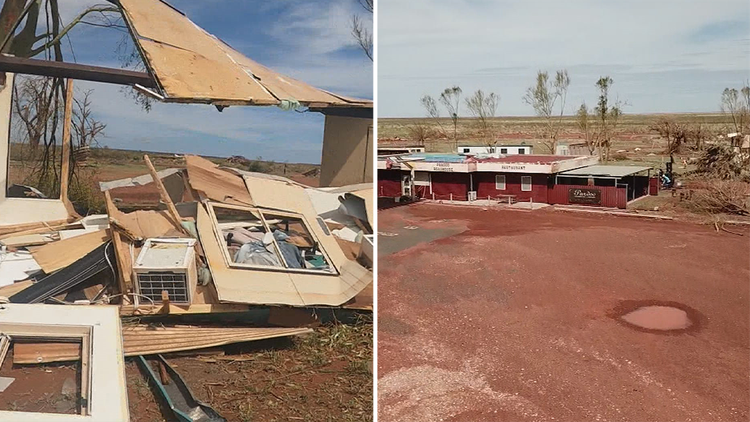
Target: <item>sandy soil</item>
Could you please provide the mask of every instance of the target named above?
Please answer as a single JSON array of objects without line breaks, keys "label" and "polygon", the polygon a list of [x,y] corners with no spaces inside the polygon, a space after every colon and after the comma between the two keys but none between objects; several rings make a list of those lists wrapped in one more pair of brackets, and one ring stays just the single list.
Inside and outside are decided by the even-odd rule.
[{"label": "sandy soil", "polygon": [[[380,247],[379,276],[378,365],[379,421],[605,421],[747,421],[750,416],[749,318],[750,314],[750,230],[744,229],[744,237],[716,232],[710,227],[671,221],[656,221],[604,215],[581,215],[548,210],[530,212],[419,204],[388,209],[379,214]],[[660,332],[637,329],[619,318],[639,304],[683,307],[692,319],[690,329]]]}]

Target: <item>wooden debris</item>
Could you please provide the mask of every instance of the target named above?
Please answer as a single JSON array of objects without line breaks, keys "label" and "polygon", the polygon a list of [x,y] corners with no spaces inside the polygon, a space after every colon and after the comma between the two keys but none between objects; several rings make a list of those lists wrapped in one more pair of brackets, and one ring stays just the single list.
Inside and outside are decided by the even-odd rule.
[{"label": "wooden debris", "polygon": [[255,205],[253,199],[248,191],[242,178],[223,170],[219,169],[217,165],[201,157],[188,155],[186,157],[188,180],[191,187],[208,198],[213,200],[236,205]]},{"label": "wooden debris", "polygon": [[100,230],[83,235],[51,243],[40,247],[30,248],[32,255],[44,272],[49,274],[66,267],[80,259],[110,239],[107,230]]},{"label": "wooden debris", "polygon": [[62,147],[62,164],[60,180],[61,184],[60,191],[60,198],[64,205],[67,211],[69,216],[77,219],[81,218],[74,209],[74,208],[68,197],[68,193],[70,173],[70,163],[71,149],[70,145],[72,117],[73,93],[73,79],[67,78],[63,126]]},{"label": "wooden debris", "polygon": [[[126,326],[122,328],[124,351],[125,356],[137,356],[209,348],[231,344],[303,334],[311,332],[310,328],[267,328],[239,327],[235,328],[223,327],[218,328],[190,327],[164,327],[156,328],[146,325]],[[70,361],[80,359],[80,346],[76,344],[54,343],[20,343],[14,344],[13,364],[28,364]]]},{"label": "wooden debris", "polygon": [[144,155],[144,160],[148,167],[154,182],[159,192],[161,200],[167,207],[167,209],[174,221],[175,225],[187,234],[189,234],[181,225],[182,220],[177,210],[168,193],[149,158],[148,155]]}]

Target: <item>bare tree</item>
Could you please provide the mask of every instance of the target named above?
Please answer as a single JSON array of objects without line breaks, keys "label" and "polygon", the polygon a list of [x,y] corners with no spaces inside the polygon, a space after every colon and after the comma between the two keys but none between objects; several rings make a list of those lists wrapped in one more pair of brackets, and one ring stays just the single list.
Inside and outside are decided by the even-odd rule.
[{"label": "bare tree", "polygon": [[74,97],[74,103],[75,107],[72,113],[72,132],[76,141],[74,143],[79,149],[89,147],[97,144],[98,137],[103,134],[106,125],[99,121],[93,118],[92,113],[90,96],[94,90],[87,90],[77,97]]},{"label": "bare tree", "polygon": [[[570,79],[566,70],[557,70],[554,81],[550,81],[548,73],[540,70],[537,74],[536,84],[528,88],[523,100],[528,104],[532,106],[537,116],[544,118],[545,121],[541,131],[543,140],[543,145],[548,149],[550,153],[554,154],[556,149],[559,133],[561,128],[568,88],[570,83]],[[559,113],[555,110],[559,107]]]},{"label": "bare tree", "polygon": [[[374,57],[373,54],[373,36],[371,31],[365,26],[363,21],[360,16],[356,14],[352,16],[351,29],[352,35],[357,42],[359,46],[370,60],[372,61]],[[374,12],[374,0],[359,0],[359,2],[365,11],[371,14]]]},{"label": "bare tree", "polygon": [[686,143],[688,135],[688,128],[684,125],[680,124],[669,118],[663,118],[651,125],[649,129],[657,133],[666,140],[667,144],[665,151],[666,154],[671,155],[679,152],[682,145]]},{"label": "bare tree", "polygon": [[457,139],[457,125],[459,117],[460,98],[462,93],[461,87],[456,86],[452,86],[454,87],[446,88],[440,96],[440,101],[446,109],[452,121],[454,130],[453,133],[454,147],[457,147],[458,142]]},{"label": "bare tree", "polygon": [[424,146],[426,141],[430,136],[430,131],[427,125],[419,121],[417,121],[408,127],[409,138],[417,144],[417,145]]},{"label": "bare tree", "polygon": [[735,132],[745,134],[750,133],[750,84],[746,84],[739,90],[732,88],[725,88],[722,94],[721,101],[721,108],[722,112],[731,116],[733,126]]},{"label": "bare tree", "polygon": [[448,136],[440,120],[440,113],[438,108],[437,103],[434,98],[428,95],[424,95],[420,100],[427,113],[428,117],[432,118],[438,126],[439,130],[443,136],[447,138]]},{"label": "bare tree", "polygon": [[499,97],[494,93],[485,94],[482,90],[477,90],[473,95],[465,100],[467,107],[477,120],[480,130],[482,136],[488,149],[494,147],[497,142],[491,128],[491,121],[495,116],[499,101]]},{"label": "bare tree", "polygon": [[584,134],[584,140],[590,155],[594,155],[597,150],[595,131],[594,125],[592,121],[592,117],[588,108],[585,102],[583,102],[576,113],[576,123],[579,129]]},{"label": "bare tree", "polygon": [[599,98],[596,106],[594,110],[596,117],[597,124],[596,143],[599,150],[600,160],[608,161],[610,157],[611,144],[613,136],[622,113],[622,103],[617,99],[613,105],[609,106],[609,89],[614,82],[609,76],[599,78],[595,84],[600,92]]}]

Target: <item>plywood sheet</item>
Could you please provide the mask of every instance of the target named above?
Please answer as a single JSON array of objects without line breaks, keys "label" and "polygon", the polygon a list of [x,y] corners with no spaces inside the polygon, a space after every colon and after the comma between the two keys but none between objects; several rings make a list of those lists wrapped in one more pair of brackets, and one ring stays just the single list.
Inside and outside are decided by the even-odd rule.
[{"label": "plywood sheet", "polygon": [[196,25],[183,14],[162,1],[120,0],[128,24],[136,35],[136,41],[144,52],[149,66],[156,75],[168,101],[221,102],[258,105],[277,105],[283,100],[295,100],[304,105],[327,106],[372,107],[372,101],[354,99],[330,93],[276,72],[248,58]]},{"label": "plywood sheet", "polygon": [[189,155],[185,157],[187,165],[188,179],[191,187],[197,191],[201,192],[209,199],[221,202],[237,205],[254,205],[253,199],[241,177],[220,169],[217,165],[199,156]]},{"label": "plywood sheet", "polygon": [[106,242],[109,238],[107,231],[103,229],[87,234],[55,242],[42,246],[33,248],[29,248],[34,258],[45,273],[49,274],[72,264]]}]

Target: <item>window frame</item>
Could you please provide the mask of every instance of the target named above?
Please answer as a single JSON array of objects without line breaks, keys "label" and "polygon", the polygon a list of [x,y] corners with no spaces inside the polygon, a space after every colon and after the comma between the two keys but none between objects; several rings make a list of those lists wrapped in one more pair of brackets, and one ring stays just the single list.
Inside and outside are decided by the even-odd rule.
[{"label": "window frame", "polygon": [[[521,191],[524,192],[531,192],[533,189],[533,180],[532,176],[521,176]],[[528,180],[528,184],[524,184],[524,180]],[[524,188],[527,186],[529,188]]]},{"label": "window frame", "polygon": [[506,148],[501,148],[500,151],[501,154],[506,154],[508,153],[508,149]]},{"label": "window frame", "polygon": [[[330,276],[339,276],[340,272],[333,262],[330,257],[313,231],[309,223],[302,214],[259,207],[240,206],[213,202],[207,202],[207,211],[212,220],[212,224],[214,227],[214,233],[219,244],[227,268],[247,270],[255,270]],[[274,250],[283,266],[279,267],[236,263],[232,260],[217,219],[214,207],[231,209],[249,212],[255,212],[260,216],[260,220],[265,230],[270,231],[270,227],[264,214],[275,215],[297,219],[302,223],[308,234],[317,245],[317,248],[323,255],[331,270],[325,270],[306,268],[289,268],[287,263],[275,238],[271,237]]]},{"label": "window frame", "polygon": [[518,149],[518,155],[525,155],[526,153],[526,152],[525,148],[521,147],[519,148]]},{"label": "window frame", "polygon": [[[496,175],[495,178],[495,189],[499,191],[504,191],[508,188],[507,187],[506,175],[502,174],[504,175]],[[500,178],[502,178],[502,183],[499,182]]]}]

